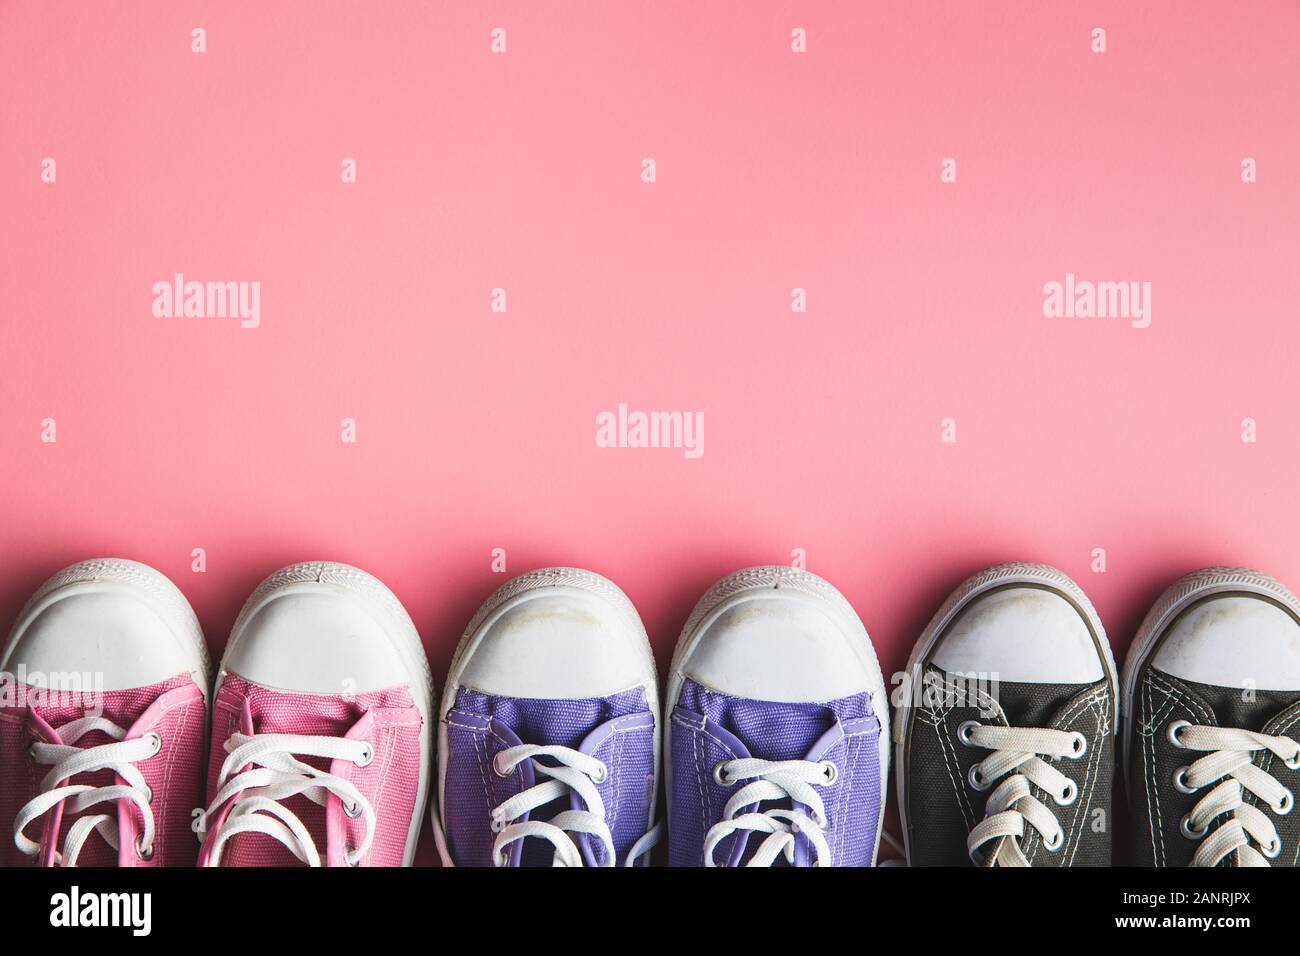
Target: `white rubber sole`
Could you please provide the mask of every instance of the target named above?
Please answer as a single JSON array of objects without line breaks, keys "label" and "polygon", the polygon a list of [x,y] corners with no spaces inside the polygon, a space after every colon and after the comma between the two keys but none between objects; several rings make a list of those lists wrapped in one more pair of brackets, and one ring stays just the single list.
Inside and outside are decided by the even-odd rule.
[{"label": "white rubber sole", "polygon": [[190,672],[207,701],[211,676],[209,656],[200,624],[190,604],[174,583],[160,572],[140,562],[118,558],[103,558],[84,561],[64,568],[46,580],[22,608],[0,658],[0,671],[7,671],[11,655],[23,633],[35,618],[53,603],[83,590],[121,588],[134,594],[154,608],[171,630],[183,654],[191,663]]},{"label": "white rubber sole", "polygon": [[1137,676],[1155,650],[1159,639],[1171,623],[1190,606],[1212,595],[1223,593],[1242,593],[1255,594],[1279,603],[1289,609],[1294,616],[1300,619],[1300,600],[1282,583],[1259,571],[1240,567],[1212,567],[1194,571],[1180,578],[1162,592],[1144,618],[1126,655],[1122,678],[1122,715],[1125,729],[1122,740],[1124,774],[1128,777],[1132,732],[1131,721],[1133,713]]},{"label": "white rubber sole", "polygon": [[414,858],[429,792],[431,753],[431,725],[434,689],[427,657],[415,625],[398,599],[381,581],[364,571],[341,563],[315,561],[295,564],[280,569],[263,580],[244,604],[231,631],[223,656],[213,693],[219,689],[226,674],[226,661],[242,637],[244,626],[262,606],[287,592],[313,586],[344,595],[362,604],[384,627],[407,672],[411,696],[424,721],[417,794],[403,855],[403,866],[410,866]]},{"label": "white rubber sole", "polygon": [[[845,632],[861,639],[852,641],[852,649],[867,670],[870,682],[869,690],[873,711],[880,722],[879,747],[881,805],[877,822],[877,845],[873,849],[872,866],[876,863],[885,810],[890,748],[890,709],[884,679],[868,632],[851,604],[833,585],[817,575],[801,569],[777,565],[746,568],[724,577],[709,588],[693,608],[679,638],[669,668],[665,705],[671,715],[685,678],[681,667],[712,621],[732,607],[774,589],[787,589],[817,602],[844,626]],[[671,780],[671,743],[672,723],[670,719],[665,726],[665,780]],[[664,789],[671,819],[671,784]]]},{"label": "white rubber sole", "polygon": [[[990,591],[1020,585],[1047,587],[1065,597],[1083,614],[1100,645],[1103,664],[1117,701],[1119,685],[1113,653],[1097,612],[1085,594],[1073,580],[1057,569],[1045,564],[1029,562],[1009,562],[990,567],[966,579],[950,595],[933,617],[914,646],[906,666],[908,681],[907,691],[895,717],[895,781],[905,858],[910,866],[910,829],[907,814],[907,794],[905,753],[913,687],[920,663],[929,655],[940,635],[971,601]],[[1112,733],[1118,730],[1119,715],[1117,706]]]},{"label": "white rubber sole", "polygon": [[[527,572],[504,583],[482,604],[473,616],[455,650],[443,690],[438,723],[438,788],[430,810],[435,843],[443,866],[455,867],[449,853],[440,814],[445,792],[446,765],[442,756],[448,748],[445,718],[454,705],[460,685],[460,678],[473,651],[493,621],[505,612],[527,601],[557,593],[576,592],[596,597],[615,610],[643,649],[645,672],[648,676],[647,702],[655,720],[654,749],[654,765],[657,774],[661,759],[661,720],[656,668],[652,649],[643,624],[632,602],[616,584],[601,575],[582,569],[554,566]],[[654,820],[658,794],[651,796],[650,821]]]}]

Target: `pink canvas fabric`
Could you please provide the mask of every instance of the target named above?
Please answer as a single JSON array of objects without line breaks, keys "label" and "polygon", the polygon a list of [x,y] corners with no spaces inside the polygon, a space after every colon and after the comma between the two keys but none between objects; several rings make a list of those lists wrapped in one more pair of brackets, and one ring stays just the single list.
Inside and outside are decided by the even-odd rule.
[{"label": "pink canvas fabric", "polygon": [[[81,866],[190,866],[195,862],[199,844],[192,828],[193,812],[200,798],[207,715],[202,693],[189,674],[180,674],[163,682],[129,690],[107,692],[90,700],[77,700],[68,695],[50,695],[44,700],[22,687],[0,709],[0,860],[4,866],[51,865],[73,821],[83,814],[65,813],[61,804],[27,827],[27,836],[41,841],[40,857],[28,857],[19,851],[12,838],[12,824],[23,805],[37,794],[41,781],[51,767],[34,764],[27,751],[34,739],[59,744],[58,728],[87,714],[88,708],[127,730],[128,740],[155,731],[162,741],[159,753],[136,764],[154,794],[150,805],[155,816],[156,835],[151,859],[143,860],[134,851],[141,824],[140,812],[131,801],[118,801],[119,850],[115,851],[96,833],[86,842],[77,864]],[[103,786],[125,782],[107,770],[77,777],[69,782]],[[95,730],[76,743],[86,748],[113,742],[107,735]],[[108,803],[84,811],[90,815],[108,812]]]},{"label": "pink canvas fabric", "polygon": [[[348,761],[303,760],[351,782],[369,799],[376,813],[375,837],[362,866],[401,866],[418,790],[423,721],[405,686],[350,697],[288,693],[258,685],[232,674],[226,677],[214,701],[208,771],[208,800],[215,798],[221,766],[227,755],[225,743],[234,732],[336,736],[369,741],[376,752],[373,762],[362,768]],[[363,820],[347,818],[340,801],[331,794],[324,808],[299,795],[284,802],[312,835],[326,865],[342,865],[345,847],[359,844],[364,834]],[[302,865],[287,848],[272,838],[255,832],[235,835],[222,852],[222,866],[293,866]],[[228,814],[233,796],[207,820],[207,836],[199,864],[204,863],[215,831]]]}]

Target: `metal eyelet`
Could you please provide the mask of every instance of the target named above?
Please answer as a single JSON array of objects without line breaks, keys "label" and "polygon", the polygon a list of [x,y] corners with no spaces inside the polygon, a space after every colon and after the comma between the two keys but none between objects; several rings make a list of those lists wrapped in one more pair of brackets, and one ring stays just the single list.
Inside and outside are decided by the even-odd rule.
[{"label": "metal eyelet", "polygon": [[1182,766],[1177,769],[1174,774],[1172,780],[1174,787],[1179,791],[1185,794],[1192,794],[1196,793],[1198,788],[1190,786],[1186,781],[1186,776],[1190,768],[1187,766]]},{"label": "metal eyelet", "polygon": [[725,760],[715,765],[713,772],[713,779],[719,786],[728,787],[732,786],[735,782],[727,777],[725,771]]},{"label": "metal eyelet", "polygon": [[833,762],[829,760],[824,760],[819,764],[824,770],[826,779],[823,785],[827,786],[832,785],[837,781],[839,774],[838,766]]},{"label": "metal eyelet", "polygon": [[364,745],[366,749],[359,759],[355,761],[355,765],[359,767],[366,767],[373,761],[375,754],[373,746],[368,741]]},{"label": "metal eyelet", "polygon": [[135,851],[138,858],[143,861],[147,862],[153,859],[155,851],[153,846],[145,847],[142,844],[142,836],[138,836],[135,843]]},{"label": "metal eyelet", "polygon": [[507,778],[513,773],[513,768],[509,770],[503,770],[499,762],[500,753],[492,758],[492,767],[494,772],[498,777]]},{"label": "metal eyelet", "polygon": [[971,720],[961,722],[957,729],[957,737],[960,743],[966,746],[974,746],[971,736],[971,730],[982,726],[979,721]]},{"label": "metal eyelet", "polygon": [[1071,759],[1077,759],[1083,756],[1088,750],[1088,741],[1086,736],[1082,733],[1077,731],[1072,733],[1072,753],[1069,755]]},{"label": "metal eyelet", "polygon": [[361,815],[362,809],[359,801],[351,805],[345,804],[343,808],[345,814],[348,818],[355,819]]},{"label": "metal eyelet", "polygon": [[1064,843],[1065,836],[1063,830],[1059,829],[1055,832],[1053,841],[1043,840],[1043,847],[1050,852],[1055,852],[1061,849]]},{"label": "metal eyelet", "polygon": [[506,828],[507,824],[505,818],[495,815],[491,815],[490,824],[490,830],[494,833],[501,833]]},{"label": "metal eyelet", "polygon": [[154,731],[150,731],[145,734],[143,739],[149,741],[152,749],[149,756],[155,755],[161,750],[162,744],[162,740],[161,735]]},{"label": "metal eyelet", "polygon": [[1078,787],[1074,780],[1067,780],[1067,786],[1063,794],[1057,795],[1053,795],[1054,802],[1059,806],[1068,806],[1074,803],[1078,795]]},{"label": "metal eyelet", "polygon": [[356,849],[353,845],[349,844],[345,846],[344,860],[348,867],[355,868],[359,867],[361,862],[360,858],[356,856]]},{"label": "metal eyelet", "polygon": [[1294,770],[1300,770],[1300,749],[1298,749],[1295,756],[1291,759],[1283,762],[1287,769]]},{"label": "metal eyelet", "polygon": [[152,804],[154,795],[152,788],[146,784],[144,787],[145,804]]},{"label": "metal eyelet", "polygon": [[1185,749],[1185,745],[1181,741],[1178,736],[1179,732],[1183,729],[1191,726],[1190,722],[1185,720],[1177,720],[1169,724],[1167,728],[1167,736],[1170,742],[1175,746],[1181,749]]},{"label": "metal eyelet", "polygon": [[1270,859],[1275,859],[1280,855],[1282,847],[1282,842],[1280,837],[1276,837],[1269,845],[1261,847],[1261,853],[1266,857]]},{"label": "metal eyelet", "polygon": [[592,781],[597,784],[603,784],[609,779],[609,769],[607,765],[602,763],[597,773],[591,776]]},{"label": "metal eyelet", "polygon": [[1190,826],[1190,814],[1183,816],[1180,823],[1180,831],[1184,837],[1193,840],[1201,840],[1208,832],[1209,828],[1208,824],[1199,830],[1193,830]]},{"label": "metal eyelet", "polygon": [[989,782],[985,780],[979,762],[972,765],[968,774],[968,781],[973,788],[978,791],[983,791],[988,788]]},{"label": "metal eyelet", "polygon": [[1273,808],[1274,813],[1280,816],[1287,815],[1292,809],[1294,805],[1294,796],[1291,790],[1285,790],[1284,795],[1279,805]]}]

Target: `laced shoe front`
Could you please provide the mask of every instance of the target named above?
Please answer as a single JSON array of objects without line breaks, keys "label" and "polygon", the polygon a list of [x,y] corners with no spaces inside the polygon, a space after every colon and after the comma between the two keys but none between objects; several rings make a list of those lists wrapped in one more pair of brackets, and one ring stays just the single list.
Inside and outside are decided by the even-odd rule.
[{"label": "laced shoe front", "polygon": [[608,579],[581,569],[549,568],[524,574],[500,587],[475,614],[454,657],[446,686],[438,747],[441,815],[435,814],[434,826],[444,864],[461,866],[644,866],[661,832],[655,821],[659,752],[658,706],[655,667],[643,626],[626,596]]},{"label": "laced shoe front", "polygon": [[828,582],[803,570],[783,567],[748,568],[722,579],[706,592],[687,621],[671,665],[668,699],[673,707],[667,732],[670,864],[677,866],[870,866],[876,862],[888,760],[888,709],[883,680],[865,629],[847,601]]},{"label": "laced shoe front", "polygon": [[1109,865],[1111,857],[1111,802],[1117,682],[1105,633],[1089,601],[1067,576],[1045,565],[1014,563],[988,568],[959,585],[932,620],[912,651],[895,726],[900,807],[907,857],[910,865],[1043,866]]},{"label": "laced shoe front", "polygon": [[214,696],[201,866],[400,866],[412,863],[432,770],[428,724],[432,701],[432,686],[423,649],[411,620],[389,589],[365,572],[342,564],[312,562],[285,567],[265,580],[244,605],[227,645]]},{"label": "laced shoe front", "polygon": [[0,705],[0,813],[13,827],[0,852],[0,864],[56,866],[192,866],[197,848],[191,829],[191,812],[199,797],[206,718],[207,657],[200,627],[184,597],[162,574],[141,564],[120,559],[101,559],[67,567],[44,584],[19,615],[0,664],[13,691]]},{"label": "laced shoe front", "polygon": [[1132,710],[1125,736],[1125,759],[1133,827],[1132,862],[1150,866],[1295,866],[1300,858],[1300,814],[1292,813],[1300,782],[1300,603],[1286,587],[1266,575],[1244,568],[1211,568],[1187,575],[1164,592],[1143,621],[1126,662],[1123,685]]}]

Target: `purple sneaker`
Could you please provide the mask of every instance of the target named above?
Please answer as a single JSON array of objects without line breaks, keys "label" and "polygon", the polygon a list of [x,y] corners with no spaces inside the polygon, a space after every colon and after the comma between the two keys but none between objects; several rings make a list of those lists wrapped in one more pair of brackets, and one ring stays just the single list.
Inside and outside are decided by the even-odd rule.
[{"label": "purple sneaker", "polygon": [[655,665],[644,627],[628,598],[610,581],[591,572],[567,567],[531,571],[504,584],[479,608],[456,651],[443,695],[438,748],[438,798],[434,813],[434,834],[444,866],[615,866],[642,863],[660,835],[655,819],[659,753],[659,710]]},{"label": "purple sneaker", "polygon": [[847,600],[825,580],[805,571],[780,566],[747,568],[717,582],[696,605],[679,640],[670,671],[667,699],[672,709],[666,735],[670,864],[676,866],[874,866],[880,837],[888,759],[888,705],[884,682],[866,631]]}]

